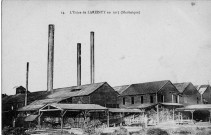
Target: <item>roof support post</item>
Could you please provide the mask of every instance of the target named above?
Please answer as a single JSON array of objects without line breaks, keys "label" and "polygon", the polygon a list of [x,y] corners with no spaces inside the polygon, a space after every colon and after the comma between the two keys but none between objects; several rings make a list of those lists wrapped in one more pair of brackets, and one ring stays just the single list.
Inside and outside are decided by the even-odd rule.
[{"label": "roof support post", "polygon": [[11,127],[15,128],[15,124],[16,122],[15,117],[13,117],[12,122],[13,122],[13,126]]},{"label": "roof support post", "polygon": [[181,120],[183,120],[183,113],[181,113]]},{"label": "roof support post", "polygon": [[144,120],[145,128],[149,127],[148,126],[148,119],[147,114],[144,114]]},{"label": "roof support post", "polygon": [[179,120],[181,120],[181,114],[182,113],[178,112],[179,116]]},{"label": "roof support post", "polygon": [[38,119],[38,127],[40,130],[40,111],[39,109],[39,113],[38,116],[39,114]]},{"label": "roof support post", "polygon": [[192,115],[192,121],[193,119],[193,114],[195,110],[192,110],[190,111]]},{"label": "roof support post", "polygon": [[84,125],[87,121],[87,117],[89,112],[88,110],[84,110],[83,115],[84,113]]},{"label": "roof support post", "polygon": [[61,132],[63,132],[63,118],[67,111],[68,110],[63,111],[62,109],[61,111]]},{"label": "roof support post", "polygon": [[120,115],[121,121],[120,126],[122,126],[123,119],[122,115],[123,116],[121,112],[120,111]]},{"label": "roof support post", "polygon": [[173,122],[175,118],[174,119],[175,111],[174,106],[173,108]]},{"label": "roof support post", "polygon": [[63,110],[61,110],[61,133],[63,130]]},{"label": "roof support post", "polygon": [[159,122],[159,110],[158,99],[158,95],[156,91],[156,99],[157,107],[156,105],[157,115],[157,125]]},{"label": "roof support post", "polygon": [[107,115],[107,127],[109,127],[109,110],[106,111]]},{"label": "roof support post", "polygon": [[41,113],[39,109],[39,113],[37,114],[39,114],[38,119],[38,128],[41,129],[41,117],[43,113],[42,111]]}]

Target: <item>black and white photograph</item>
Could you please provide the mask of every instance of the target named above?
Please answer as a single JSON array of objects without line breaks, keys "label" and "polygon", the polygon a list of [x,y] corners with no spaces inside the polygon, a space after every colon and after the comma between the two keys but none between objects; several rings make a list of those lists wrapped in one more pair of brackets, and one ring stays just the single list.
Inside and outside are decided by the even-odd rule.
[{"label": "black and white photograph", "polygon": [[1,104],[1,135],[8,135],[211,135],[211,5],[211,1],[207,0],[139,0],[100,0],[83,0],[79,1],[71,0],[2,0],[1,5]]}]

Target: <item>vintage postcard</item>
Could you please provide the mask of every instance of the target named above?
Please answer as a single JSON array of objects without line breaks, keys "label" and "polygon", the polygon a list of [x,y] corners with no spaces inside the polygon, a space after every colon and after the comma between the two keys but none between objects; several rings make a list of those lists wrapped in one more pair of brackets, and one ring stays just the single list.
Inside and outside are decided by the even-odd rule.
[{"label": "vintage postcard", "polygon": [[68,135],[88,134],[95,135],[177,135],[203,135],[211,134],[211,25],[211,1],[185,0],[135,1],[124,0],[120,1],[88,1],[48,0],[44,1],[38,0],[2,0],[2,7],[2,80],[1,99],[2,105],[1,116],[2,134],[29,135],[29,134]]}]

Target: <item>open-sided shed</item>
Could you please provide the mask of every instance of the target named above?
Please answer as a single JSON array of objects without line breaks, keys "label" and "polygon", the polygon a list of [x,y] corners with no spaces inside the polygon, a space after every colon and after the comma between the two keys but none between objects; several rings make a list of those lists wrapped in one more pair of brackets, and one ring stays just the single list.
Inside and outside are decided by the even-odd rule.
[{"label": "open-sided shed", "polygon": [[[61,123],[61,128],[63,128],[63,119],[66,113],[77,112],[79,112],[84,115],[82,116],[86,119],[88,113],[93,112],[105,112],[106,114],[108,113],[108,109],[105,107],[95,104],[62,104],[52,103],[54,104],[49,104],[45,105],[41,108],[39,110],[38,125],[40,128],[41,124],[41,117],[45,114],[53,116],[60,117],[61,120],[60,125]],[[109,118],[106,120],[108,120],[107,122],[109,125]]]},{"label": "open-sided shed", "polygon": [[196,105],[191,105],[184,107],[175,109],[177,110],[175,111],[178,111],[191,112],[192,116],[192,120],[193,120],[194,112],[197,111],[209,111],[210,113],[210,114],[209,118],[210,116],[209,120],[210,122],[211,116],[211,104],[200,104]]}]

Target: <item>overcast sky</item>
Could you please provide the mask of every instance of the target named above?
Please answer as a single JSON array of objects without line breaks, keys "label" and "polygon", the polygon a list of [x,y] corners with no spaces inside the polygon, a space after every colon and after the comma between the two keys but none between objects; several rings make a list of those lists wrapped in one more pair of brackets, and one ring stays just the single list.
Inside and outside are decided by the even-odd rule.
[{"label": "overcast sky", "polygon": [[[194,85],[211,83],[211,8],[211,1],[147,1],[105,1],[97,2],[57,1],[3,1],[2,10],[2,93],[15,94],[15,87],[21,85],[25,87],[26,77],[26,62],[30,62],[29,69],[29,91],[39,91],[47,89],[47,59],[48,37],[48,24],[55,24],[55,36],[54,83],[54,88],[73,86],[77,85],[76,53],[77,43],[82,43],[82,84],[86,84],[90,83],[90,31],[95,31],[95,82],[107,82],[112,86],[153,81],[166,80],[170,80],[173,82],[192,82]],[[70,11],[93,11],[91,10],[120,11],[140,11],[140,14],[108,14],[92,15],[94,14],[77,15],[69,14]],[[65,11],[65,15],[60,13]]]}]

